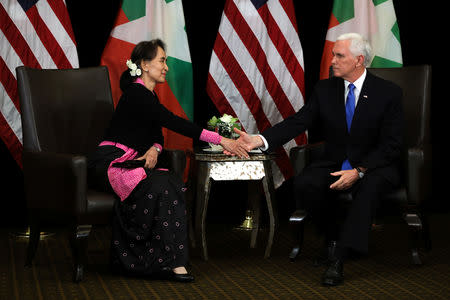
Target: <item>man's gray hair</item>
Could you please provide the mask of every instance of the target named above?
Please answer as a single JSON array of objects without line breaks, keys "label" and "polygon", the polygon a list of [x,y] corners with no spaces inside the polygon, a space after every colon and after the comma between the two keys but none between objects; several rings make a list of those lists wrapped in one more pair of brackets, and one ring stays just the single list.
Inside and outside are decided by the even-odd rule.
[{"label": "man's gray hair", "polygon": [[364,64],[367,68],[370,64],[372,59],[372,49],[370,44],[368,40],[366,39],[361,35],[357,33],[344,33],[346,34],[342,34],[335,40],[350,40],[350,45],[349,49],[351,53],[355,56],[362,55],[364,56]]}]

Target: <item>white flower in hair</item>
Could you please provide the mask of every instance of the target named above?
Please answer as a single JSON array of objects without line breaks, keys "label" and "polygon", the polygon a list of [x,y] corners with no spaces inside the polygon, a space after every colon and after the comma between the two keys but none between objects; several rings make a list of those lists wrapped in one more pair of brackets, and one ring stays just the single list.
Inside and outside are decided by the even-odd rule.
[{"label": "white flower in hair", "polygon": [[126,63],[127,66],[130,70],[130,75],[134,77],[135,75],[139,76],[143,73],[142,72],[137,66],[137,65],[130,60],[127,60]]}]

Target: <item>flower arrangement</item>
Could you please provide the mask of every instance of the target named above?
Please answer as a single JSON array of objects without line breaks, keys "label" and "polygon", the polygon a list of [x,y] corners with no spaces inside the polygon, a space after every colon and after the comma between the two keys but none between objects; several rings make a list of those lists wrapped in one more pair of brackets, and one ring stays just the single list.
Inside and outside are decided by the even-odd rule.
[{"label": "flower arrangement", "polygon": [[223,116],[219,118],[215,116],[214,116],[207,122],[208,128],[209,129],[217,132],[222,136],[229,138],[236,138],[239,136],[234,132],[233,128],[238,128],[240,131],[241,127],[241,124],[239,123],[239,119],[227,114],[223,114]]},{"label": "flower arrangement", "polygon": [[131,76],[140,76],[142,73],[141,69],[134,63],[130,60],[130,59],[126,61],[126,63],[127,67],[131,70],[130,71]]}]

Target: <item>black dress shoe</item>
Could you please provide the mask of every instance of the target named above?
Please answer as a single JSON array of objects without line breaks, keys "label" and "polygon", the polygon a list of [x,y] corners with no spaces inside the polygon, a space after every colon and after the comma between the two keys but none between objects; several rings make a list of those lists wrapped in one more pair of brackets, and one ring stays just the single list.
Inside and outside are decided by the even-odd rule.
[{"label": "black dress shoe", "polygon": [[322,277],[322,284],[326,286],[336,286],[342,283],[343,281],[343,261],[338,259],[330,263],[326,271],[325,272]]},{"label": "black dress shoe", "polygon": [[154,279],[167,280],[186,283],[194,281],[194,276],[188,273],[183,274],[179,274],[175,273],[172,269],[168,268],[163,268],[160,272],[156,273],[151,277]]},{"label": "black dress shoe", "polygon": [[321,252],[313,261],[313,265],[316,267],[324,265],[329,265],[331,262],[336,260],[336,258],[335,253],[336,255],[337,242],[335,241],[331,241],[327,243],[327,244],[321,251]]}]

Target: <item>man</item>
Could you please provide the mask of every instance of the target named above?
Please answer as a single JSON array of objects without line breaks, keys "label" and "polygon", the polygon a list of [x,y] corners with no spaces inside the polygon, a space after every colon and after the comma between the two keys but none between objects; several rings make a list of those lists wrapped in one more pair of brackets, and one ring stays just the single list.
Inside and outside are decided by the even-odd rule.
[{"label": "man", "polygon": [[[375,76],[365,69],[371,60],[371,47],[365,39],[356,33],[348,33],[338,37],[333,49],[332,65],[334,77],[318,82],[309,101],[295,114],[265,131],[260,135],[249,135],[241,131],[237,131],[241,136],[238,141],[248,150],[258,147],[265,151],[270,151],[295,137],[315,124],[320,126],[324,141],[324,153],[321,159],[306,167],[301,174],[294,178],[294,193],[297,203],[297,208],[304,207],[328,242],[335,246],[333,255],[328,258],[327,268],[322,278],[323,285],[339,285],[343,279],[343,262],[349,250],[354,250],[364,253],[368,251],[368,235],[374,213],[380,198],[400,182],[399,160],[403,131],[403,120],[401,103],[402,91],[398,86]],[[335,197],[337,192],[350,189],[353,199],[343,220],[338,220]]]}]

